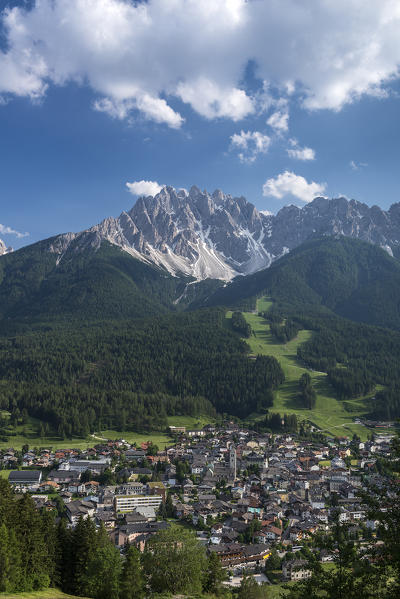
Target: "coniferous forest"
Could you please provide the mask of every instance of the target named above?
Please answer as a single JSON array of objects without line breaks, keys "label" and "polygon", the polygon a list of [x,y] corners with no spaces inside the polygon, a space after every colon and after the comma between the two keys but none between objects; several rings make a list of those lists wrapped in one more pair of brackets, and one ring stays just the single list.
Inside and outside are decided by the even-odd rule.
[{"label": "coniferous forest", "polygon": [[29,494],[16,495],[5,480],[0,479],[0,592],[14,593],[41,590],[50,587],[60,588],[66,593],[98,599],[139,599],[144,596],[145,587],[155,592],[177,593],[198,593],[219,590],[224,574],[218,560],[206,556],[205,548],[199,544],[193,532],[173,525],[161,531],[150,540],[145,552],[141,554],[133,545],[125,548],[122,555],[112,542],[104,526],[97,528],[90,518],[81,518],[73,529],[67,527],[64,519],[59,519],[56,512],[38,512]]},{"label": "coniferous forest", "polygon": [[244,417],[250,412],[272,406],[273,390],[285,380],[282,370],[275,357],[258,356],[254,361],[247,358],[247,345],[238,336],[224,328],[224,309],[209,309],[196,312],[138,321],[101,322],[74,328],[59,327],[54,330],[44,330],[0,340],[0,373],[1,385],[0,408],[21,414],[25,410],[31,415],[48,422],[61,436],[84,435],[93,430],[112,428],[143,431],[165,429],[167,415],[184,414],[195,416],[201,414],[213,416],[218,412]]}]

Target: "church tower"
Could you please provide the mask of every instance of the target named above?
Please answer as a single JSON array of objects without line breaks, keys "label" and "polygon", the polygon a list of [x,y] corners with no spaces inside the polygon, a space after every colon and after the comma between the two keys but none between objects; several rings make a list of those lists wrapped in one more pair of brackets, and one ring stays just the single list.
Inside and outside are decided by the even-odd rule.
[{"label": "church tower", "polygon": [[237,471],[237,462],[236,449],[234,444],[232,443],[230,446],[229,460],[231,477],[232,477],[234,481],[236,479]]}]

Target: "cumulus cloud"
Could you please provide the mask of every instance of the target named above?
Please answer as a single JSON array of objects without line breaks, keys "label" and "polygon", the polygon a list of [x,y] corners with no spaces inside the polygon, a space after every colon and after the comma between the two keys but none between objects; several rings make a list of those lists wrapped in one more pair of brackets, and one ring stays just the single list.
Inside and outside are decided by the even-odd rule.
[{"label": "cumulus cloud", "polygon": [[288,131],[288,126],[289,114],[287,110],[283,111],[279,110],[275,112],[268,118],[267,123],[275,132],[279,133],[283,133]]},{"label": "cumulus cloud", "polygon": [[246,94],[244,90],[231,87],[222,87],[216,83],[206,78],[201,78],[196,81],[185,83],[180,83],[177,88],[177,95],[185,102],[189,104],[201,115],[209,119],[221,117],[228,117],[234,121],[238,121],[254,111],[254,106],[253,102]]},{"label": "cumulus cloud", "polygon": [[135,195],[154,196],[158,194],[161,190],[164,187],[155,181],[151,181],[141,180],[139,181],[131,182],[127,182],[126,186],[131,194]]},{"label": "cumulus cloud", "polygon": [[291,147],[286,150],[288,154],[291,158],[304,161],[310,161],[315,159],[315,150],[309,147],[300,147],[297,140],[293,138],[289,140]]},{"label": "cumulus cloud", "polygon": [[259,154],[265,154],[268,150],[271,141],[270,137],[258,131],[248,131],[246,132],[242,130],[239,135],[236,133],[230,137],[231,143],[231,148],[238,151],[238,156],[241,162],[251,163],[255,161]]},{"label": "cumulus cloud", "polygon": [[11,227],[0,224],[0,234],[5,235],[13,235],[17,237],[18,238],[23,238],[29,236],[29,232],[22,233],[11,228]]},{"label": "cumulus cloud", "polygon": [[275,197],[273,198],[281,199],[287,196],[292,196],[304,202],[311,202],[314,198],[323,194],[326,188],[326,183],[317,183],[313,181],[309,183],[305,178],[290,171],[286,171],[276,176],[278,177],[268,179],[263,186],[263,195],[267,197]]},{"label": "cumulus cloud", "polygon": [[[177,100],[184,102],[206,119],[227,118],[237,121],[254,112],[257,97],[246,90],[243,75],[250,60],[263,87],[277,89],[282,97],[299,100],[306,109],[339,109],[366,94],[381,97],[387,95],[387,84],[399,77],[400,37],[400,5],[393,0],[327,0],[323,2],[290,0],[149,0],[142,2],[123,0],[35,0],[31,8],[16,7],[4,11],[1,18],[6,36],[6,50],[0,52],[0,95],[26,96],[34,99],[43,98],[49,85],[64,85],[70,82],[89,85],[99,97],[94,107],[116,118],[127,118],[132,111],[140,111],[146,118],[178,129],[184,120],[172,103]],[[279,108],[269,119],[276,131],[286,131],[288,113]]]}]

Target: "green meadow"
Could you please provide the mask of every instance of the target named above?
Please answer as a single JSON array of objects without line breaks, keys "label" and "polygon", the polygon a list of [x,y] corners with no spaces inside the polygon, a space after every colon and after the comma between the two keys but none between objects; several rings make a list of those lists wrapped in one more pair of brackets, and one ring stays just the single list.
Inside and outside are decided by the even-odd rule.
[{"label": "green meadow", "polygon": [[[285,375],[285,382],[277,389],[273,410],[281,413],[296,414],[299,420],[308,420],[325,432],[337,436],[351,436],[356,432],[362,439],[366,439],[369,431],[365,426],[354,423],[354,418],[361,416],[367,412],[366,398],[359,398],[345,402],[339,401],[327,379],[326,373],[309,370],[300,363],[297,357],[297,348],[311,337],[313,331],[301,330],[296,338],[286,343],[278,343],[270,332],[270,328],[263,318],[258,316],[258,312],[268,310],[273,303],[266,298],[257,301],[257,309],[255,313],[251,312],[244,313],[245,318],[252,328],[252,335],[246,341],[254,355],[270,355],[275,357],[280,363]],[[299,377],[306,372],[310,373],[317,396],[316,408],[311,411],[298,406],[297,398]],[[255,420],[263,417],[259,415],[254,415]],[[227,319],[231,318],[231,312],[227,312]]]},{"label": "green meadow", "polygon": [[[43,589],[45,590],[31,592],[13,593],[0,593],[0,599],[80,599],[78,597],[66,594],[56,589]],[[81,599],[85,598],[80,598]]]}]

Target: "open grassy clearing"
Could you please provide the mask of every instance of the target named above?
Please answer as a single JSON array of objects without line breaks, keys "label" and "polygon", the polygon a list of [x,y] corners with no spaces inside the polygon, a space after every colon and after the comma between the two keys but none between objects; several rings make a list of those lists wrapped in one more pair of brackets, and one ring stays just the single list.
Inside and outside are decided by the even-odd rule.
[{"label": "open grassy clearing", "polygon": [[26,424],[7,428],[10,434],[7,441],[0,440],[0,449],[12,447],[20,451],[23,445],[29,445],[30,448],[34,447],[43,448],[71,448],[84,449],[93,446],[93,441],[89,437],[86,439],[74,437],[71,439],[62,439],[52,432],[42,437],[39,434],[41,422],[39,419],[29,417]]},{"label": "open grassy clearing", "polygon": [[[24,425],[19,425],[15,428],[9,427],[9,431],[17,434],[8,436],[8,441],[0,441],[0,449],[13,447],[14,449],[21,450],[22,446],[27,444],[29,447],[66,449],[67,448],[86,449],[92,447],[104,439],[109,439],[114,440],[122,438],[131,443],[135,442],[138,444],[151,440],[162,449],[172,444],[172,438],[168,435],[159,431],[140,434],[135,432],[129,431],[106,430],[89,435],[86,439],[75,437],[71,439],[63,439],[55,435],[50,432],[47,436],[41,437],[39,433],[40,429],[41,421],[35,418],[29,418],[28,422]],[[196,422],[203,422],[201,418],[192,418],[193,424]]]},{"label": "open grassy clearing", "polygon": [[99,442],[99,440],[108,439],[114,440],[119,439],[123,439],[130,443],[135,443],[139,445],[146,442],[151,441],[158,446],[161,451],[164,447],[173,445],[173,439],[167,434],[159,432],[139,433],[128,431],[105,430],[97,433],[93,437],[92,445]]},{"label": "open grassy clearing", "polygon": [[[0,598],[3,599],[80,599],[78,597],[66,594],[56,589],[46,589],[44,590],[31,592],[13,593],[0,593]],[[80,598],[81,599],[85,598]]]},{"label": "open grassy clearing", "polygon": [[[297,357],[297,348],[311,337],[312,332],[307,330],[301,330],[296,338],[286,343],[277,343],[270,331],[269,325],[256,313],[246,312],[244,316],[252,328],[252,336],[246,340],[253,354],[272,355],[279,361],[284,372],[286,380],[278,389],[273,409],[281,413],[296,414],[299,420],[309,420],[322,430],[333,435],[342,436],[352,436],[355,432],[363,439],[367,438],[369,430],[362,425],[353,423],[354,418],[361,416],[367,411],[366,398],[359,398],[346,402],[340,402],[336,398],[333,389],[328,382],[326,373],[313,371],[306,368],[300,363]],[[310,373],[317,396],[316,408],[311,411],[297,406],[298,383],[300,376],[306,372]],[[273,304],[265,298],[257,301],[257,312],[266,310]],[[351,407],[351,413],[345,409],[346,403]],[[230,319],[232,313],[228,311],[226,318]],[[256,419],[264,416],[255,415]]]},{"label": "open grassy clearing", "polygon": [[200,416],[196,417],[188,416],[169,416],[167,418],[169,426],[176,426],[180,427],[184,426],[190,430],[198,430],[203,428],[206,424],[210,424],[214,422],[212,418],[207,416]]}]

